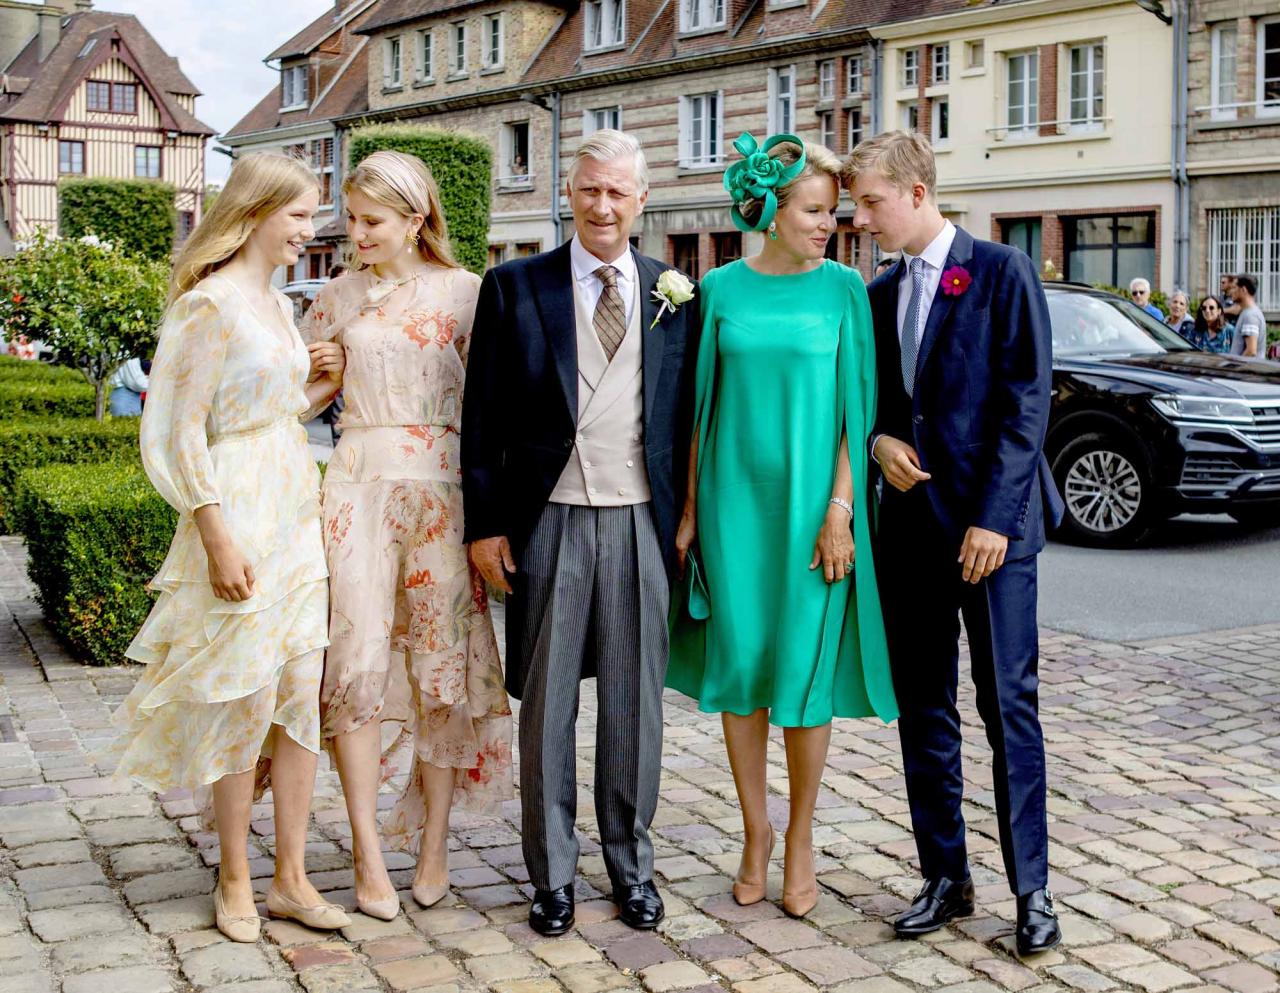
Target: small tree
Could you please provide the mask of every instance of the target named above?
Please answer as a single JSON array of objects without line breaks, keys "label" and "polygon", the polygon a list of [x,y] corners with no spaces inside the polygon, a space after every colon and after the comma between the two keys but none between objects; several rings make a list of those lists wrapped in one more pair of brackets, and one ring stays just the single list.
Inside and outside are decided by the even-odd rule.
[{"label": "small tree", "polygon": [[60,360],[75,367],[95,389],[95,417],[103,420],[108,382],[122,364],[130,358],[150,352],[163,311],[168,274],[166,265],[138,257],[92,235],[75,240],[54,238],[42,231],[11,259],[0,261],[0,320],[9,338],[19,334],[31,339],[42,339],[58,353]]},{"label": "small tree", "polygon": [[62,181],[59,186],[60,235],[65,238],[74,239],[93,234],[126,250],[154,260],[167,260],[172,253],[176,229],[175,189],[172,185],[154,180],[89,178]]}]

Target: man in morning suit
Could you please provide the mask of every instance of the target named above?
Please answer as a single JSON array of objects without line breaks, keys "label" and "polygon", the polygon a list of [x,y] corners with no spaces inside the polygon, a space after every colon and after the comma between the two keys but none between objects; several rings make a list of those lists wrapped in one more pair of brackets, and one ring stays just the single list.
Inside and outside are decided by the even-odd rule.
[{"label": "man in morning suit", "polygon": [[857,146],[846,165],[845,180],[856,202],[854,226],[871,233],[883,251],[901,251],[902,258],[868,288],[877,340],[879,399],[872,453],[883,474],[877,559],[892,670],[901,712],[899,727],[911,816],[925,885],[912,905],[893,925],[902,938],[927,933],[974,909],[962,814],[961,726],[956,704],[960,615],[968,635],[977,704],[993,753],[993,778],[1003,862],[1017,905],[1016,944],[1021,955],[1047,950],[1061,941],[1048,884],[1045,757],[1038,712],[1037,555],[1045,543],[1046,520],[1056,527],[1063,509],[1043,454],[1051,394],[1051,335],[1047,306],[1034,263],[1021,251],[976,239],[943,218],[935,202],[935,157],[925,137],[900,131],[882,134]]},{"label": "man in morning suit", "polygon": [[487,272],[479,294],[464,398],[462,449],[465,533],[473,561],[489,582],[507,592],[506,679],[510,693],[522,700],[519,729],[523,851],[535,894],[528,923],[542,935],[564,934],[574,923],[576,780],[575,728],[581,679],[595,675],[598,705],[594,798],[604,858],[622,920],[634,928],[654,928],[665,912],[652,878],[653,850],[648,831],[655,811],[661,770],[662,696],[668,651],[667,618],[678,510],[685,491],[699,317],[697,298],[674,309],[660,307],[653,291],[666,266],[631,249],[629,233],[647,198],[647,166],[638,141],[623,132],[602,129],[578,146],[566,183],[577,232],[569,243],[541,255],[515,260]]}]

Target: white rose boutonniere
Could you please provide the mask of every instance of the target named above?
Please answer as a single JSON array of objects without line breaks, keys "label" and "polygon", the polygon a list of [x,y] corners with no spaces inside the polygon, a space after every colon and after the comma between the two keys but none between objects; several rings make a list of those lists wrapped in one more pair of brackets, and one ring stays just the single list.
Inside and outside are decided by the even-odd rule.
[{"label": "white rose boutonniere", "polygon": [[695,285],[685,276],[676,270],[670,269],[663,272],[659,277],[652,295],[660,304],[658,312],[650,326],[651,331],[666,312],[675,313],[679,306],[694,298]]}]

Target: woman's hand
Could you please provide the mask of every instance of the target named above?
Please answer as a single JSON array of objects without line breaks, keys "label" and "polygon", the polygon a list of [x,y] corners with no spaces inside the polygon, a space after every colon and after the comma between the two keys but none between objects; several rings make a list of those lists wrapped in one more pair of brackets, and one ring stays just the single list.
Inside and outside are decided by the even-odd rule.
[{"label": "woman's hand", "polygon": [[311,363],[311,379],[326,377],[338,388],[342,385],[345,366],[345,350],[340,343],[329,341],[320,341],[307,345]]},{"label": "woman's hand", "polygon": [[232,602],[239,602],[249,599],[254,595],[256,582],[252,567],[236,546],[230,540],[206,546],[209,568],[209,576],[215,597]]},{"label": "woman's hand", "polygon": [[679,523],[675,541],[679,574],[682,578],[686,567],[687,555],[696,537],[696,504],[690,499],[685,504],[681,519]]},{"label": "woman's hand", "polygon": [[851,516],[841,507],[832,503],[828,508],[826,518],[815,543],[814,556],[809,568],[813,570],[822,565],[824,577],[827,583],[839,582],[852,572],[854,559],[854,543],[851,531]]}]

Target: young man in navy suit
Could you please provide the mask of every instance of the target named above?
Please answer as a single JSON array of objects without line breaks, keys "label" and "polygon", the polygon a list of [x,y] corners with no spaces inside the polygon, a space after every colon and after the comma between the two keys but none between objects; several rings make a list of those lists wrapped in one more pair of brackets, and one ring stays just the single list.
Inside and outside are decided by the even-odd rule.
[{"label": "young man in navy suit", "polygon": [[940,215],[935,198],[936,171],[932,148],[923,136],[899,131],[882,134],[858,146],[846,164],[845,181],[856,203],[854,226],[871,233],[884,252],[901,252],[902,258],[869,286],[877,343],[879,402],[871,452],[883,474],[877,558],[891,662],[901,713],[899,725],[909,803],[925,884],[912,906],[893,923],[904,938],[935,931],[952,918],[972,913],[974,893],[966,850],[962,813],[961,725],[956,704],[961,615],[968,637],[978,707],[993,751],[993,779],[1004,866],[1017,903],[1016,942],[1020,955],[1043,951],[1060,943],[1060,932],[1048,886],[1045,759],[1038,713],[1036,556],[1045,543],[1046,521],[1055,526],[1063,509],[1043,454],[1051,394],[1051,335],[1047,306],[1034,263],[1016,249],[975,239]]}]

